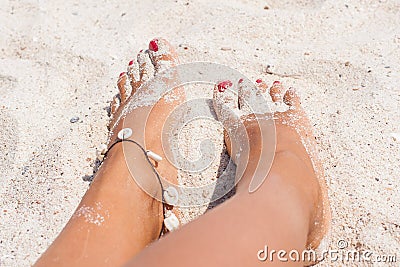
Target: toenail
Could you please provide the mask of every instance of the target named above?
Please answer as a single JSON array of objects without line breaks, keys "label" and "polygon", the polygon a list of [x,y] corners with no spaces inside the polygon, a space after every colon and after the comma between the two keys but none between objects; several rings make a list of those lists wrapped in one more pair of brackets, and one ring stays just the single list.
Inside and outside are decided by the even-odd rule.
[{"label": "toenail", "polygon": [[261,79],[257,79],[256,82],[257,83],[262,83],[262,80]]},{"label": "toenail", "polygon": [[233,85],[231,81],[227,80],[228,81],[223,81],[221,82],[217,85],[219,92],[224,92],[227,88],[232,86]]},{"label": "toenail", "polygon": [[166,189],[165,189],[163,194],[165,202],[170,205],[174,206],[178,203],[179,197],[179,195],[177,189],[174,187],[171,186]]},{"label": "toenail", "polygon": [[134,64],[134,60],[131,60],[128,65],[130,66]]},{"label": "toenail", "polygon": [[158,47],[158,39],[154,39],[150,41],[149,45],[149,49],[154,52],[157,52],[159,48]]},{"label": "toenail", "polygon": [[243,81],[242,77],[241,79],[239,79],[238,83],[242,83]]},{"label": "toenail", "polygon": [[117,135],[120,140],[123,140],[129,138],[131,136],[132,136],[133,131],[131,131],[133,130],[129,128],[125,128],[121,130],[118,134],[119,135]]},{"label": "toenail", "polygon": [[172,231],[178,229],[180,223],[178,219],[170,210],[167,215],[166,213],[166,218],[164,220],[164,224],[166,228],[170,231]]},{"label": "toenail", "polygon": [[119,76],[120,77],[121,77],[127,73],[125,72],[121,72]]},{"label": "toenail", "polygon": [[151,158],[157,162],[162,161],[163,158],[159,155],[149,150],[146,153],[149,158]]},{"label": "toenail", "polygon": [[280,81],[274,81],[273,85],[277,85],[280,84]]},{"label": "toenail", "polygon": [[143,49],[142,49],[138,52],[141,53],[143,52]]}]

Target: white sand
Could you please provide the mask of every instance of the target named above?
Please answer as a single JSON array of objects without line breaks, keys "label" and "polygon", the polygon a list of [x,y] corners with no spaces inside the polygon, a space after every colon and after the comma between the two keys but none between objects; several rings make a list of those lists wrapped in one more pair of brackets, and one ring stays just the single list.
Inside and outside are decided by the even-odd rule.
[{"label": "white sand", "polygon": [[[128,61],[155,36],[163,36],[177,46],[183,62],[198,60],[212,61],[228,65],[242,72],[253,79],[261,78],[270,82],[280,78],[285,85],[299,87],[303,96],[303,102],[314,125],[326,173],[333,212],[332,239],[331,247],[335,249],[337,240],[344,239],[354,248],[372,251],[376,254],[396,254],[400,262],[400,182],[399,178],[400,164],[400,78],[400,4],[398,0],[362,1],[327,1],[279,0],[261,1],[236,0],[228,1],[159,1],[90,1],[70,3],[66,1],[2,1],[0,9],[1,58],[0,63],[0,148],[1,198],[0,221],[0,266],[26,266],[32,264],[52,241],[68,220],[88,186],[83,178],[91,173],[97,145],[106,139],[107,114],[104,109],[116,91],[115,83],[118,73],[124,70]],[[284,78],[263,73],[269,64],[275,73],[299,76]],[[185,219],[190,220],[205,209],[193,209],[185,212]],[[202,175],[205,180],[214,179],[215,168]],[[326,265],[351,266],[362,264],[340,263]],[[78,115],[79,122],[72,124],[69,119]],[[208,125],[218,132],[217,126]],[[226,163],[226,154],[221,161]],[[221,135],[217,140],[222,144]],[[180,177],[184,180],[192,177]]]}]

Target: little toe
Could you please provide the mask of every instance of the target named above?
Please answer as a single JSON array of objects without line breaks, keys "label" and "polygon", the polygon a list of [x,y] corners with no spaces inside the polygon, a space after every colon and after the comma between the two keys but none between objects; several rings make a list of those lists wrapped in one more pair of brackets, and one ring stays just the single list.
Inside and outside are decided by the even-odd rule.
[{"label": "little toe", "polygon": [[162,38],[156,38],[152,40],[151,40],[149,44],[149,54],[152,62],[154,66],[156,74],[157,73],[163,71],[174,66],[179,63],[178,62],[178,57],[176,52],[172,45],[166,40]]},{"label": "little toe", "polygon": [[115,95],[112,100],[110,104],[110,116],[113,116],[119,107],[120,105],[120,99],[119,95]]},{"label": "little toe", "polygon": [[272,99],[273,102],[282,102],[283,100],[283,96],[285,92],[283,85],[278,81],[275,81],[271,87],[270,90],[270,95]]},{"label": "little toe", "polygon": [[132,88],[129,82],[128,81],[128,77],[126,72],[122,72],[119,77],[117,84],[119,91],[121,103],[124,103],[128,98],[131,94],[132,90]]}]

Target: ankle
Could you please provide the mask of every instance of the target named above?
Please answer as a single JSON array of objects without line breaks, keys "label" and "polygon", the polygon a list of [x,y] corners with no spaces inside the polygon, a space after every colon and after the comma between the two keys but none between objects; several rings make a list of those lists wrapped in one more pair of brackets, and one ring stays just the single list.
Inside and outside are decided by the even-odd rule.
[{"label": "ankle", "polygon": [[[109,152],[98,172],[91,186],[91,187],[95,186],[105,193],[110,195],[110,198],[114,199],[118,202],[130,203],[131,207],[135,209],[142,207],[140,212],[144,212],[149,216],[155,217],[161,215],[162,217],[162,208],[160,213],[160,208],[162,205],[158,200],[143,190],[134,177],[128,167],[124,149],[121,144],[116,144]],[[148,179],[152,179],[151,171],[149,167],[149,172]],[[148,161],[137,165],[143,165],[148,167]]]}]

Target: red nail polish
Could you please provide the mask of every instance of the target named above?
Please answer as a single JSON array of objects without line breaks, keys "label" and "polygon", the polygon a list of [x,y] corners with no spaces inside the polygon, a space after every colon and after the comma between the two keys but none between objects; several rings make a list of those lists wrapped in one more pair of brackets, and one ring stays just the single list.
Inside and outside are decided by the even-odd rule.
[{"label": "red nail polish", "polygon": [[223,81],[221,82],[217,85],[219,92],[224,92],[227,88],[232,86],[233,85],[231,81],[227,80],[228,81]]},{"label": "red nail polish", "polygon": [[243,81],[242,77],[241,79],[239,79],[238,83],[242,83]]},{"label": "red nail polish", "polygon": [[256,82],[257,83],[262,83],[262,80],[261,79],[257,79]]},{"label": "red nail polish", "polygon": [[143,49],[142,49],[138,52],[141,53],[143,52]]},{"label": "red nail polish", "polygon": [[277,85],[280,84],[280,81],[274,81],[273,85]]},{"label": "red nail polish", "polygon": [[126,74],[125,72],[121,72],[119,76],[120,77],[121,77]]},{"label": "red nail polish", "polygon": [[158,39],[154,39],[150,41],[149,45],[149,49],[154,52],[157,52],[159,48],[158,47]]},{"label": "red nail polish", "polygon": [[132,59],[129,63],[129,66],[131,66],[135,63],[134,62]]}]

